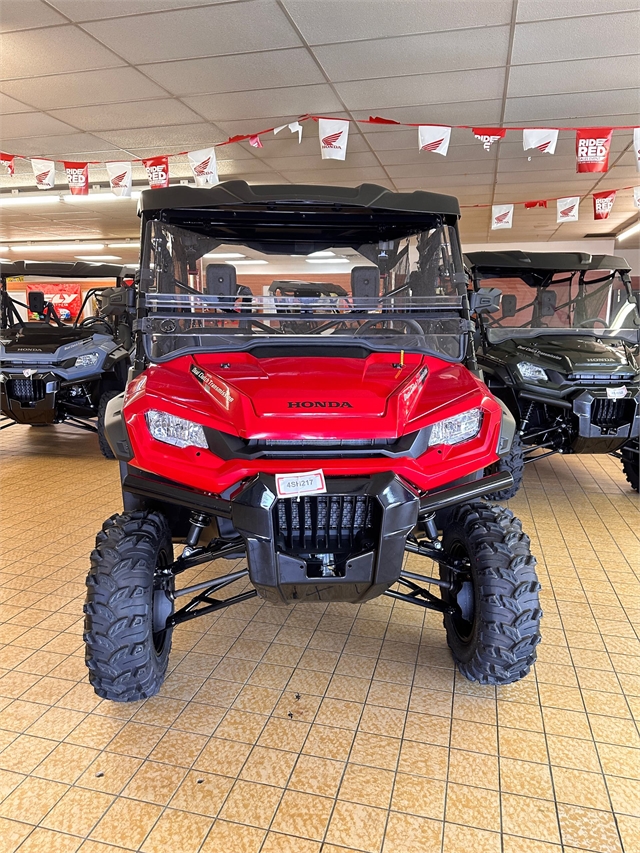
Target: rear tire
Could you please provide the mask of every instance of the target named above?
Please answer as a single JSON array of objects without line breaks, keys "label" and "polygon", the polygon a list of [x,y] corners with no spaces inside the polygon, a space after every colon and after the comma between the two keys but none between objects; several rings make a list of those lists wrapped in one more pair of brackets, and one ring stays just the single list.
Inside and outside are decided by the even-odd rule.
[{"label": "rear tire", "polygon": [[[636,448],[636,452],[631,451],[628,447],[623,447],[621,452],[622,458],[622,468],[626,478],[633,490],[639,492],[639,463],[640,457]],[[637,449],[637,441],[636,446]]]},{"label": "rear tire", "polygon": [[173,611],[173,578],[157,571],[174,562],[170,528],[164,516],[157,512],[136,511],[110,517],[96,538],[96,547],[91,556],[91,568],[86,580],[87,594],[85,608],[85,658],[89,673],[89,679],[96,693],[103,698],[123,702],[137,701],[155,695],[162,685],[166,674],[171,644],[172,629],[160,630]]},{"label": "rear tire", "polygon": [[107,440],[105,430],[105,424],[106,406],[111,399],[120,395],[120,391],[115,390],[113,391],[107,391],[102,394],[99,401],[98,410],[97,428],[99,447],[104,457],[108,459],[115,459],[116,457]]},{"label": "rear tire", "polygon": [[520,680],[528,673],[536,657],[536,647],[540,640],[540,620],[542,615],[537,594],[540,588],[535,569],[536,562],[530,551],[529,539],[522,531],[521,523],[510,510],[481,503],[465,504],[456,509],[452,522],[443,534],[443,548],[449,559],[466,562],[467,570],[464,574],[454,573],[440,564],[441,579],[456,581],[457,589],[443,591],[443,600],[459,607],[457,614],[445,614],[444,621],[448,644],[460,671],[469,680],[487,684],[507,684]]},{"label": "rear tire", "polygon": [[495,473],[506,472],[511,474],[514,481],[512,486],[507,489],[505,489],[485,495],[488,500],[500,502],[514,497],[519,490],[522,484],[525,464],[524,457],[524,448],[520,436],[516,433],[514,436],[511,448],[509,453],[488,469],[486,473]]}]

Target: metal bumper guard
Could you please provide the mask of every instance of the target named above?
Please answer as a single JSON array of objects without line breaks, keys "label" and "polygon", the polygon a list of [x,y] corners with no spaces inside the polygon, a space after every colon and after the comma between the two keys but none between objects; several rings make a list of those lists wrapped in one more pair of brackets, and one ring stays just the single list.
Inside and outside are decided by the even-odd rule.
[{"label": "metal bumper guard", "polygon": [[[366,601],[381,594],[398,580],[402,569],[406,538],[417,522],[420,505],[419,498],[394,473],[388,472],[361,479],[328,478],[326,500],[323,506],[323,512],[340,503],[339,498],[349,499],[351,508],[356,506],[355,499],[364,498],[373,520],[371,536],[360,541],[361,549],[349,554],[345,559],[340,576],[318,577],[313,571],[307,554],[302,554],[299,549],[289,553],[278,546],[278,500],[273,476],[261,474],[244,488],[231,502],[232,523],[245,542],[250,579],[261,597],[274,603],[301,601]],[[310,521],[314,537],[318,538],[318,517]],[[309,545],[308,551],[316,551],[316,547]],[[326,543],[317,547],[329,548]],[[329,525],[325,514],[324,521]]]},{"label": "metal bumper guard", "polygon": [[3,414],[17,423],[28,424],[46,424],[53,423],[55,418],[55,400],[60,383],[53,373],[35,373],[27,376],[23,372],[15,374],[4,373],[3,380],[0,384],[0,408]]},{"label": "metal bumper guard", "polygon": [[579,437],[585,439],[599,439],[603,438],[625,440],[638,437],[640,433],[640,409],[638,404],[639,394],[638,388],[633,388],[629,396],[618,398],[609,398],[604,390],[585,390],[573,400],[573,410],[578,419],[579,427]]}]

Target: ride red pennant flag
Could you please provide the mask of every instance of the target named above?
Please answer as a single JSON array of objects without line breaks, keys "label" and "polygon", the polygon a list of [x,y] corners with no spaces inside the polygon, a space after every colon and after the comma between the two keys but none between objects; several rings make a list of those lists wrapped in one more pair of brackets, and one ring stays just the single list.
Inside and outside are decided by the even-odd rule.
[{"label": "ride red pennant flag", "polygon": [[578,221],[579,215],[579,209],[580,197],[566,197],[564,198],[557,199],[557,223]]},{"label": "ride red pennant flag", "polygon": [[6,173],[10,176],[14,176],[14,155],[4,153],[0,153],[0,167],[4,167],[6,169]]},{"label": "ride red pennant flag", "polygon": [[472,131],[475,137],[481,141],[485,150],[489,151],[493,143],[505,137],[506,133],[506,128],[472,128]]},{"label": "ride red pennant flag", "polygon": [[349,122],[344,120],[323,119],[318,119],[319,129],[319,134],[322,159],[330,159],[345,160],[347,148],[349,128]]},{"label": "ride red pennant flag", "polygon": [[114,195],[121,197],[131,197],[132,187],[132,166],[131,162],[122,161],[118,162],[115,161],[106,163],[111,189]]},{"label": "ride red pennant flag", "polygon": [[169,186],[169,171],[168,156],[164,155],[150,158],[143,159],[143,164],[146,170],[149,185],[151,189],[160,188],[165,188]]},{"label": "ride red pennant flag", "polygon": [[64,166],[71,195],[88,195],[89,189],[88,163],[72,162],[64,161]]},{"label": "ride red pennant flag", "polygon": [[540,207],[541,208],[547,208],[547,200],[536,200],[534,201],[529,201],[524,203],[525,209],[531,209]]},{"label": "ride red pennant flag", "polygon": [[419,134],[419,150],[424,151],[429,151],[446,156],[450,142],[451,134],[451,127],[445,126],[419,126],[418,130]]},{"label": "ride red pennant flag", "polygon": [[186,153],[195,178],[196,186],[201,187],[209,185],[215,185],[219,183],[215,147],[208,148]]},{"label": "ride red pennant flag", "polygon": [[544,153],[554,154],[555,152],[559,131],[556,129],[523,129],[523,149],[527,150],[535,148]]},{"label": "ride red pennant flag", "polygon": [[576,135],[576,173],[604,172],[608,171],[609,159],[609,153],[612,137],[612,128],[585,128],[577,130]]},{"label": "ride red pennant flag", "polygon": [[491,230],[495,230],[508,228],[512,228],[514,207],[514,204],[505,204],[503,205],[492,205],[492,219]]},{"label": "ride red pennant flag", "polygon": [[606,191],[593,193],[594,220],[603,220],[608,218],[613,206],[616,196],[616,190],[609,191]]},{"label": "ride red pennant flag", "polygon": [[47,190],[55,187],[55,162],[47,159],[32,158],[31,163],[38,189]]},{"label": "ride red pennant flag", "polygon": [[640,127],[636,127],[638,128],[634,128],[633,135],[633,144],[637,169],[640,173]]},{"label": "ride red pennant flag", "polygon": [[260,139],[259,135],[253,135],[249,137],[249,143],[252,147],[257,148],[263,148],[263,145]]}]

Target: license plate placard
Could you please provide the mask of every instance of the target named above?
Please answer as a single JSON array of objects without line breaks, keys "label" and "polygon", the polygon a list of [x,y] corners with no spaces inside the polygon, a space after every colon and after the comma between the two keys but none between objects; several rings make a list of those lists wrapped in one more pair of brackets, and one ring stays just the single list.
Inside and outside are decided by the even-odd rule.
[{"label": "license plate placard", "polygon": [[278,498],[297,497],[306,495],[323,494],[327,492],[324,472],[320,469],[314,471],[308,472],[280,474],[276,474],[276,489]]}]

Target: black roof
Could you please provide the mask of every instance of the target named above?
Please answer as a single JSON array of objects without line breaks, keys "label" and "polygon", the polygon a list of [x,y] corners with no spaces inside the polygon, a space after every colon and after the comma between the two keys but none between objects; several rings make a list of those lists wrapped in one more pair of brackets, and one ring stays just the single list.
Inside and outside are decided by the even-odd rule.
[{"label": "black roof", "polygon": [[[0,263],[0,275],[9,277],[28,276],[74,278],[86,279],[97,278],[111,278],[124,277],[127,273],[127,266],[103,263],[77,262],[16,261],[12,263]],[[129,274],[134,275],[130,269]]]},{"label": "black roof", "polygon": [[464,255],[465,264],[469,267],[491,272],[520,270],[529,271],[534,270],[544,272],[556,271],[563,272],[590,270],[609,270],[630,271],[631,267],[624,258],[618,256],[604,255],[591,255],[587,253],[573,252],[527,252],[516,250],[512,251],[486,251],[470,252]]},{"label": "black roof", "polygon": [[422,191],[407,193],[395,193],[375,184],[363,184],[355,188],[334,186],[294,185],[250,185],[244,181],[236,180],[224,182],[210,188],[197,188],[184,185],[176,185],[162,189],[144,190],[140,196],[138,212],[159,210],[233,206],[240,204],[264,204],[270,202],[291,202],[337,204],[352,207],[364,207],[390,211],[441,214],[460,217],[459,201],[452,196]]}]

